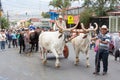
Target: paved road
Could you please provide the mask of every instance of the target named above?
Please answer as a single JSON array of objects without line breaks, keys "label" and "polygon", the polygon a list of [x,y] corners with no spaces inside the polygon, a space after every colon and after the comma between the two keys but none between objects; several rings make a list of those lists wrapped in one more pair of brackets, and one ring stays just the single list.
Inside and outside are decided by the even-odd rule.
[{"label": "paved road", "polygon": [[[68,58],[69,59],[64,59],[64,57],[62,56],[60,57],[61,67],[58,69],[56,69],[54,65],[55,61],[55,58],[52,53],[48,55],[48,61],[46,65],[42,65],[40,58],[39,53],[35,53],[32,55],[31,56],[23,55],[18,54],[18,48],[5,49],[7,50],[5,51],[0,52],[0,80],[119,80],[120,72],[120,62],[118,61],[114,61],[114,57],[110,55],[109,58],[109,70],[107,75],[103,76],[102,74],[98,76],[96,76],[92,74],[94,70],[94,58],[95,54],[92,49],[89,51],[90,57],[90,62],[91,66],[88,68],[86,68],[85,62],[85,55],[83,54],[80,55],[80,62],[78,66],[76,66],[74,65],[74,61],[75,57],[73,48],[70,43],[69,46],[70,54]],[[101,69],[101,74],[102,72],[102,67]]]}]

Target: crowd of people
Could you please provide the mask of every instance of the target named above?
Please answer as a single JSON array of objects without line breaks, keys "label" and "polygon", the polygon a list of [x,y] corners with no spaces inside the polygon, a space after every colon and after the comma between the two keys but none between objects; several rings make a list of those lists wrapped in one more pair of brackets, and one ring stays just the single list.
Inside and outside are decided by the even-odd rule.
[{"label": "crowd of people", "polygon": [[[21,42],[21,38],[22,39],[25,41],[21,43],[24,43],[24,47],[28,46],[26,45],[31,43],[30,42],[29,34],[33,32],[34,32],[38,33],[36,35],[37,37],[37,41],[38,43],[38,38],[41,31],[42,30],[38,27],[33,29],[29,28],[25,28],[17,30],[5,29],[0,30],[0,51],[5,51],[7,47],[8,48],[18,48],[21,44],[20,40]],[[38,51],[38,44],[37,47],[36,51]],[[38,34],[38,37],[37,35]]]},{"label": "crowd of people", "polygon": [[0,50],[2,51],[6,50],[5,47],[6,49],[6,45],[4,44],[8,44],[8,48],[11,48],[12,45],[14,49],[16,47],[17,48],[18,47],[18,43],[17,43],[19,35],[19,32],[15,31],[2,29],[0,32]]}]

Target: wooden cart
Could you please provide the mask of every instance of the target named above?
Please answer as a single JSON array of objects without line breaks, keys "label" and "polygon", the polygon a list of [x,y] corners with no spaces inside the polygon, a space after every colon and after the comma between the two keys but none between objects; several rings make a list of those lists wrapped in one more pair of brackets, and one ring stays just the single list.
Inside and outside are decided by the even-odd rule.
[{"label": "wooden cart", "polygon": [[67,45],[64,46],[63,54],[65,58],[68,58],[69,54],[69,50]]}]

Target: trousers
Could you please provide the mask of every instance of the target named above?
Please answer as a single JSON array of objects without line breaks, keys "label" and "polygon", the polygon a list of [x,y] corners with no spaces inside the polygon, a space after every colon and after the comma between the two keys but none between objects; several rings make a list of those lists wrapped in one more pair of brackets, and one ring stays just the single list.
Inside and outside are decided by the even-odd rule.
[{"label": "trousers", "polygon": [[96,53],[95,60],[96,72],[100,72],[100,61],[104,62],[103,63],[103,72],[107,72],[108,70],[108,61],[109,51],[104,49],[99,49]]}]

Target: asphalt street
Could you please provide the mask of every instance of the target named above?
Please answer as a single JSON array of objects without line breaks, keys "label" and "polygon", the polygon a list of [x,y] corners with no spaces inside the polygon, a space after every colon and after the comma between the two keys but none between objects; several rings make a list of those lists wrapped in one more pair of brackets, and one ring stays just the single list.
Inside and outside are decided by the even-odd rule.
[{"label": "asphalt street", "polygon": [[10,48],[8,49],[6,45],[6,51],[0,51],[0,80],[119,80],[120,76],[120,63],[119,61],[115,61],[113,56],[110,55],[109,58],[109,65],[108,74],[104,76],[102,74],[102,62],[101,65],[101,70],[100,75],[96,76],[92,74],[94,71],[94,63],[95,53],[93,50],[89,50],[90,58],[90,64],[91,64],[89,68],[87,68],[85,62],[86,64],[86,58],[85,54],[80,54],[80,61],[78,66],[76,66],[74,65],[75,57],[75,53],[71,44],[69,43],[68,42],[69,50],[69,56],[66,60],[63,56],[62,54],[60,57],[60,62],[61,67],[59,68],[55,68],[55,58],[53,54],[48,54],[47,58],[48,58],[47,64],[45,65],[43,65],[40,58],[40,52],[34,53],[30,56],[23,54],[19,54],[18,52],[19,48]]}]

